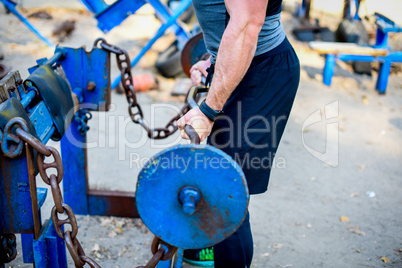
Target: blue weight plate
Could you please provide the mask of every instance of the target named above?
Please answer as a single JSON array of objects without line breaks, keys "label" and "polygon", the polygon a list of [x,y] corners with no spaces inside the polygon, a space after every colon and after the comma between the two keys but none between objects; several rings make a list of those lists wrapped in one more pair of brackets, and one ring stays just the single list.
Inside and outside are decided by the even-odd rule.
[{"label": "blue weight plate", "polygon": [[[187,145],[178,145],[165,150],[156,155],[144,166],[139,175],[137,185],[136,198],[138,211],[145,225],[157,236],[169,244],[183,249],[200,248],[211,246],[225,239],[235,232],[242,222],[246,214],[249,200],[249,194],[244,174],[239,165],[229,156],[223,152],[211,146],[191,144]],[[178,197],[180,190],[185,186],[194,186],[201,192],[201,201],[197,204],[195,213],[190,216],[184,213]]]}]

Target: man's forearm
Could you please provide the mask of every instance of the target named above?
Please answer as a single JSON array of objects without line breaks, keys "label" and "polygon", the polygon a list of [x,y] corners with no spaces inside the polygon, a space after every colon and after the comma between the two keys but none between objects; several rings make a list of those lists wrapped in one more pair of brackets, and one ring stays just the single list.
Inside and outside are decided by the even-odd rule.
[{"label": "man's forearm", "polygon": [[214,78],[210,88],[206,102],[210,107],[216,110],[221,110],[229,97],[233,91],[240,82],[248,69],[255,53],[258,39],[258,35],[261,29],[261,25],[252,22],[246,23],[242,22],[230,21],[223,35],[217,57],[215,68]]}]

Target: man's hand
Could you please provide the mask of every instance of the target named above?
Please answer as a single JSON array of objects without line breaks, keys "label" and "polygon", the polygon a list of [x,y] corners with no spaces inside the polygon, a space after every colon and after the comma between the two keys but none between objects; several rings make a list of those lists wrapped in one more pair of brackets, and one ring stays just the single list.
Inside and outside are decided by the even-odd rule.
[{"label": "man's hand", "polygon": [[208,74],[206,70],[211,64],[209,59],[207,60],[199,61],[191,67],[190,71],[192,84],[195,86],[203,85],[202,84],[201,80],[202,76],[203,76],[207,77],[207,73]]},{"label": "man's hand", "polygon": [[199,136],[201,142],[207,138],[211,132],[212,128],[214,122],[210,120],[202,113],[198,107],[193,109],[192,109],[177,121],[178,126],[181,131],[181,137],[184,139],[190,139],[187,135],[184,130],[184,126],[187,124],[192,126],[195,130]]}]

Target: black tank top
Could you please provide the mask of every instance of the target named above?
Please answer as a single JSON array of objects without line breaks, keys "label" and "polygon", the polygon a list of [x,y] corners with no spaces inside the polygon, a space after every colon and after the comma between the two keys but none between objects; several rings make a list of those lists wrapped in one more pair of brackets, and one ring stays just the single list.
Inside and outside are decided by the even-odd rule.
[{"label": "black tank top", "polygon": [[281,12],[282,0],[269,0],[268,3],[266,14],[266,16],[269,16],[277,14]]}]

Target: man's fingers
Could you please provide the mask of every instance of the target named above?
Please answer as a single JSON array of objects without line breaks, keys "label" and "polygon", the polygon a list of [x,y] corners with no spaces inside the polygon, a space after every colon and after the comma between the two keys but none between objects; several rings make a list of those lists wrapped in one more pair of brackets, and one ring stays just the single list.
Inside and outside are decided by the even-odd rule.
[{"label": "man's fingers", "polygon": [[193,85],[196,86],[200,85],[201,83],[201,72],[198,70],[196,70],[191,73],[191,80]]},{"label": "man's fingers", "polygon": [[210,133],[212,128],[213,123],[201,112],[199,108],[193,108],[177,121],[178,126],[181,131],[181,137],[184,139],[189,139],[188,135],[185,133],[184,128],[186,124],[188,124],[192,126],[200,137],[201,141],[205,140],[206,138]]},{"label": "man's fingers", "polygon": [[207,73],[206,69],[201,69],[200,72],[201,72],[203,76],[207,77],[208,75],[208,71]]},{"label": "man's fingers", "polygon": [[187,139],[188,141],[189,138],[187,134],[185,132],[183,128],[181,131],[181,136],[183,139]]},{"label": "man's fingers", "polygon": [[177,121],[177,125],[179,129],[183,129],[185,124],[185,121],[184,116],[182,117]]}]

